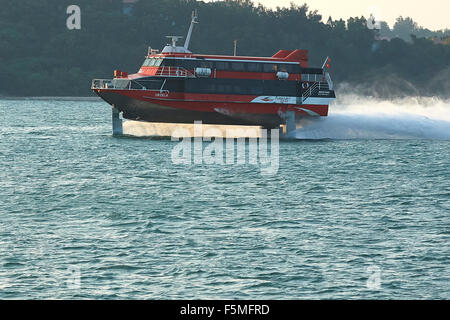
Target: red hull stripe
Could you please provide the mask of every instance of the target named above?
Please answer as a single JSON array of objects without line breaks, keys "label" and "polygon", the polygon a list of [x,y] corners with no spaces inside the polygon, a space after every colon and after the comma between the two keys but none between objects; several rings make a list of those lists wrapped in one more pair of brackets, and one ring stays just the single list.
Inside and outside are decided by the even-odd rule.
[{"label": "red hull stripe", "polygon": [[[286,112],[286,110],[293,110],[300,115],[309,115],[316,114],[322,116],[327,116],[328,112],[328,105],[301,105],[289,104],[267,103],[253,103],[249,102],[256,96],[228,95],[194,94],[174,93],[162,94],[158,91],[132,90],[111,90],[108,91],[121,95],[140,100],[154,103],[162,106],[206,112],[237,113],[264,114],[278,114]],[[98,92],[107,91],[102,89],[97,89]],[[307,111],[301,110],[306,109]],[[236,100],[238,98],[241,100]]]}]

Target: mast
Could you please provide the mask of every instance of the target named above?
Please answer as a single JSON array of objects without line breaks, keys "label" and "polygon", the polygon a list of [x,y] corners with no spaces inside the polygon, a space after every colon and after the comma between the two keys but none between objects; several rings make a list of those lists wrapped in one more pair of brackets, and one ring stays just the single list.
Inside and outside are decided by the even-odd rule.
[{"label": "mast", "polygon": [[184,45],[184,47],[187,51],[188,49],[188,48],[192,32],[194,24],[197,23],[198,23],[197,18],[197,10],[196,10],[192,12],[192,18],[191,22],[186,39]]}]

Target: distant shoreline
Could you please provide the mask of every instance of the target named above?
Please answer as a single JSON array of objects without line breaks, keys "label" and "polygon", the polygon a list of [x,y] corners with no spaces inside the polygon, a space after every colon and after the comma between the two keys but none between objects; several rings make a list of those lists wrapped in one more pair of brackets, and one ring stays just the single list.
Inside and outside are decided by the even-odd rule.
[{"label": "distant shoreline", "polygon": [[82,96],[84,97],[66,96],[46,96],[26,97],[16,97],[4,96],[0,96],[0,100],[49,100],[70,101],[101,101],[101,97],[90,97]]}]

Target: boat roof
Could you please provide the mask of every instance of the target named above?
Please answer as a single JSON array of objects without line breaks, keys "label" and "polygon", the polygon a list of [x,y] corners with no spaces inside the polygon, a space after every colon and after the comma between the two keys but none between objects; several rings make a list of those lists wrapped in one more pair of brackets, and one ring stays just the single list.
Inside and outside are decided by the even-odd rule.
[{"label": "boat roof", "polygon": [[297,50],[280,50],[275,54],[271,57],[242,56],[216,55],[201,54],[185,53],[181,53],[173,52],[167,53],[151,54],[146,57],[150,58],[167,58],[190,59],[220,60],[229,61],[259,62],[269,62],[292,63],[299,63],[303,65],[307,66],[308,56],[308,51],[296,49]]}]

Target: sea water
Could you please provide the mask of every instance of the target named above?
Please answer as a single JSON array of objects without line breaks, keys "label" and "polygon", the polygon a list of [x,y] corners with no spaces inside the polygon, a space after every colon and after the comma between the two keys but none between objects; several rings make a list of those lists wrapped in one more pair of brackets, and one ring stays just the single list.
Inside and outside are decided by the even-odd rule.
[{"label": "sea water", "polygon": [[255,164],[174,164],[170,155],[177,142],[167,138],[143,137],[130,122],[124,127],[135,136],[115,137],[111,136],[111,109],[106,103],[75,98],[71,100],[43,99],[0,100],[0,299],[55,299],[89,298],[100,299],[329,299],[354,298],[375,299],[450,299],[450,103],[439,99],[413,99],[398,101],[377,101],[361,97],[345,96],[331,107],[329,118],[302,121],[294,135],[299,140],[279,142],[279,169],[274,175],[264,176]]}]

